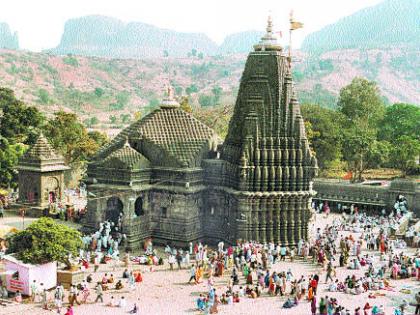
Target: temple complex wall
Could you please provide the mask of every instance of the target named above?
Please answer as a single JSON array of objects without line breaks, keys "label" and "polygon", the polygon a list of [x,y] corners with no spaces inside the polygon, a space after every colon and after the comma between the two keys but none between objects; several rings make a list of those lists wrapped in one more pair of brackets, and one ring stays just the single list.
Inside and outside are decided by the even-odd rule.
[{"label": "temple complex wall", "polygon": [[324,201],[328,201],[333,211],[338,203],[349,206],[352,204],[359,205],[368,211],[380,211],[384,208],[389,210],[393,209],[394,202],[398,195],[402,195],[406,197],[410,210],[413,210],[416,215],[420,217],[420,189],[414,181],[399,179],[390,182],[389,186],[373,186],[358,184],[352,184],[346,181],[323,179],[315,179],[313,187],[317,194],[313,199],[318,202]]}]

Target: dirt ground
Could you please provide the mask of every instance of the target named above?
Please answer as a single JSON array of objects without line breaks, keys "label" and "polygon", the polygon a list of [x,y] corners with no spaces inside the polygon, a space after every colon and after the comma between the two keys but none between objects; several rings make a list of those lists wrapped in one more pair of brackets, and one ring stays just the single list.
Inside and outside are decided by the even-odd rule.
[{"label": "dirt ground", "polygon": [[[203,283],[197,285],[187,284],[189,277],[189,271],[186,266],[181,270],[170,271],[167,261],[164,266],[156,267],[156,271],[150,272],[148,266],[132,265],[131,269],[135,270],[140,269],[143,274],[143,283],[137,284],[136,291],[130,291],[124,278],[125,288],[120,291],[106,291],[104,295],[104,303],[92,303],[96,297],[93,289],[86,304],[74,307],[74,315],[111,314],[127,314],[136,301],[140,307],[140,314],[202,314],[195,309],[195,301],[200,293],[206,294],[208,290],[205,278]],[[368,298],[368,292],[357,296],[337,292],[333,293],[326,291],[325,272],[319,267],[308,262],[298,261],[293,262],[288,261],[277,263],[271,267],[272,271],[286,271],[290,268],[295,277],[317,273],[320,275],[320,284],[318,296],[318,302],[321,296],[336,297],[339,303],[348,308],[352,315],[357,306],[363,307],[367,301],[372,305],[384,305],[387,314],[392,315],[394,307],[400,304],[405,298],[409,303],[413,301],[416,290],[420,290],[420,283],[414,280],[390,280],[395,291],[379,291],[386,295],[373,299]],[[286,298],[268,296],[265,290],[261,297],[256,299],[242,298],[240,302],[233,305],[220,305],[218,314],[303,314],[310,314],[310,304],[303,299],[298,306],[291,309],[281,309]],[[39,315],[56,313],[56,311],[50,311],[42,310],[40,304],[23,304],[0,307],[0,314],[17,315]],[[113,273],[116,278],[121,278],[124,268],[119,266],[114,271],[112,265],[101,265],[98,272],[94,276],[94,280],[102,279],[104,272]],[[215,278],[216,293],[220,294],[225,292],[230,273],[228,270],[223,278]],[[123,308],[105,306],[112,296],[118,301],[122,295],[127,299],[127,306]],[[349,274],[363,275],[364,269],[356,271],[343,268],[337,268],[337,276],[341,281]],[[315,227],[321,227],[333,220],[331,215],[327,220],[318,214]],[[399,292],[403,288],[411,290],[411,294],[406,294]],[[241,276],[239,285],[244,285],[245,279]],[[410,306],[408,314],[413,314],[414,308]],[[52,301],[54,292],[50,292],[49,297]],[[86,274],[93,273],[91,266]],[[378,259],[378,253],[371,252]],[[12,222],[12,218],[7,218],[3,219]],[[349,232],[342,232],[343,236]],[[352,236],[359,236],[356,232]],[[411,248],[409,252],[415,252]]]}]

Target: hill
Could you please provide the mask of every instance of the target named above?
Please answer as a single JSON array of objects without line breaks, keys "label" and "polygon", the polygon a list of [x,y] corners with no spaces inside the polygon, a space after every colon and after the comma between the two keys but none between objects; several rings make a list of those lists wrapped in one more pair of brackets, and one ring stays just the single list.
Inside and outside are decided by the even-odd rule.
[{"label": "hill", "polygon": [[246,32],[241,32],[233,34],[227,36],[219,47],[219,53],[223,54],[238,53],[246,53],[250,51],[255,44],[259,42],[260,38],[263,36],[264,32],[258,31],[244,31]]},{"label": "hill", "polygon": [[11,49],[19,49],[18,36],[16,32],[12,33],[8,24],[6,23],[0,23],[0,48]]},{"label": "hill", "polygon": [[51,53],[58,54],[72,54],[116,58],[133,58],[160,57],[166,55],[174,57],[184,57],[193,50],[207,54],[213,54],[217,49],[217,45],[204,34],[196,33],[186,33],[176,32],[172,30],[162,29],[148,24],[137,22],[131,22],[126,24],[117,19],[109,17],[94,15],[71,19],[66,22],[60,44],[55,48],[50,50]]},{"label": "hill", "polygon": [[[169,79],[178,95],[189,95],[193,105],[211,106],[216,103],[233,104],[246,58],[246,54],[233,54],[226,56],[191,56],[183,58],[160,57],[140,60],[134,59],[113,59],[70,55],[64,56],[56,56],[44,53],[35,53],[22,51],[0,50],[0,86],[10,87],[27,102],[38,106],[45,112],[49,113],[61,107],[77,112],[84,118],[97,114],[99,119],[107,122],[110,115],[132,114],[147,107],[156,105],[161,97]],[[334,107],[340,88],[350,83],[355,76],[362,76],[377,82],[384,97],[390,102],[403,102],[420,104],[420,57],[417,50],[407,47],[402,48],[361,50],[354,49],[333,51],[315,55],[305,53],[298,51],[294,52],[293,74],[301,103],[317,103],[326,107]]]},{"label": "hill", "polygon": [[420,1],[416,0],[386,0],[373,7],[366,8],[357,12],[321,29],[320,31],[312,33],[305,38],[302,44],[301,49],[306,52],[315,53],[345,49],[366,49],[389,48],[401,45],[408,46],[413,48],[420,49],[420,30],[419,23]]}]

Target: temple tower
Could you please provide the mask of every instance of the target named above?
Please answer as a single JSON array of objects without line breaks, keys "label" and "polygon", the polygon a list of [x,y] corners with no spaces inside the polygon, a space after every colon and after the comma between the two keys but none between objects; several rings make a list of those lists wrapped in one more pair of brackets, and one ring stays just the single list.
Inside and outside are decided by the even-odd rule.
[{"label": "temple tower", "polygon": [[234,190],[232,197],[237,201],[236,214],[236,238],[265,242],[272,241],[294,246],[301,239],[306,239],[308,223],[310,216],[310,204],[313,193],[311,183],[317,171],[317,161],[310,150],[299,105],[294,91],[289,61],[273,34],[271,18],[269,18],[266,33],[248,56],[242,77],[233,115],[230,122],[228,134],[221,150],[221,158],[225,163],[223,185]]},{"label": "temple tower", "polygon": [[64,191],[65,187],[64,178],[64,172],[71,168],[66,166],[64,158],[54,150],[45,137],[41,134],[34,145],[28,149],[28,150],[19,160],[17,168],[19,172],[18,182],[19,186],[19,202],[28,206],[33,209],[43,210],[48,207],[50,203],[62,202],[64,197]]}]

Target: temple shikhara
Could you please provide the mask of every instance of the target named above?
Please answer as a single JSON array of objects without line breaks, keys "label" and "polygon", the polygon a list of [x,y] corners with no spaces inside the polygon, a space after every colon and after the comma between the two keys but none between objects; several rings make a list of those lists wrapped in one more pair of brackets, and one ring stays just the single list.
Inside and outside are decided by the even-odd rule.
[{"label": "temple shikhara", "polygon": [[266,33],[248,57],[242,77],[233,115],[230,122],[228,134],[224,143],[214,131],[181,109],[173,97],[171,89],[159,108],[124,130],[99,152],[87,167],[89,191],[88,210],[83,223],[86,231],[98,229],[99,222],[106,220],[120,221],[123,232],[127,237],[128,248],[139,248],[145,238],[152,237],[154,242],[180,244],[198,240],[213,243],[222,240],[232,244],[238,239],[255,240],[262,243],[272,241],[294,246],[301,239],[307,238],[311,199],[313,195],[312,182],[317,170],[317,161],[310,150],[291,75],[290,61],[273,35],[271,19],[269,19]]}]

